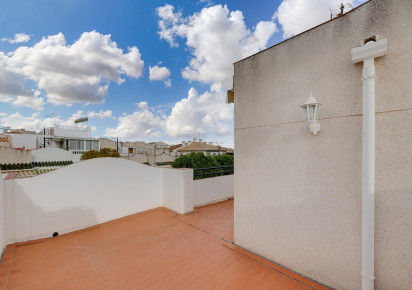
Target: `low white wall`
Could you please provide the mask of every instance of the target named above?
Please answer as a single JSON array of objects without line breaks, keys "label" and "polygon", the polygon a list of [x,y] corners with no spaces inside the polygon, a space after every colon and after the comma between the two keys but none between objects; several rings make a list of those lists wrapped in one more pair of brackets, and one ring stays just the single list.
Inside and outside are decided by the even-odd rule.
[{"label": "low white wall", "polygon": [[118,158],[98,158],[71,165],[52,172],[31,178],[9,180],[5,180],[6,204],[6,233],[7,243],[12,243],[40,238],[49,237],[56,231],[60,234],[91,226],[157,207],[164,206],[180,213],[184,213],[193,209],[192,192],[191,186],[192,170],[175,170],[150,167],[139,163]]},{"label": "low white wall", "polygon": [[32,149],[36,149],[37,137],[37,135],[33,134],[12,134],[8,136],[11,136],[12,138],[12,147],[15,148],[23,148],[23,147],[27,150]]},{"label": "low white wall", "polygon": [[65,150],[57,148],[42,148],[44,149],[39,149],[31,151],[31,158],[32,162],[57,161],[73,161],[73,156],[72,152]]},{"label": "low white wall", "polygon": [[4,182],[2,177],[0,175],[0,261],[1,263],[1,258],[5,247],[6,245],[6,233],[5,204],[4,186]]},{"label": "low white wall", "polygon": [[228,175],[226,176],[222,176],[210,178],[201,179],[193,181],[193,198],[194,206],[198,206],[210,203],[216,202],[227,199],[234,196],[234,175]]},{"label": "low white wall", "polygon": [[173,169],[163,168],[163,188],[164,196],[163,194],[164,204],[165,207],[173,209],[181,214],[193,211],[193,169]]},{"label": "low white wall", "polygon": [[26,151],[18,150],[11,148],[4,147],[0,147],[0,163],[6,164],[11,163],[27,163],[31,162],[31,158],[30,151]]}]

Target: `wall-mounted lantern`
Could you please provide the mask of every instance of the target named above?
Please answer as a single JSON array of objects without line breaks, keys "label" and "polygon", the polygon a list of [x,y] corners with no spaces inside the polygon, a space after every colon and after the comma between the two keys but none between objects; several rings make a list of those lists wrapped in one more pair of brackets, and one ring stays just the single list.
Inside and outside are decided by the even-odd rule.
[{"label": "wall-mounted lantern", "polygon": [[321,130],[321,126],[319,122],[317,122],[318,115],[320,106],[321,104],[313,97],[311,92],[310,96],[306,101],[301,107],[303,108],[306,122],[309,124],[309,128],[311,132],[315,135]]}]

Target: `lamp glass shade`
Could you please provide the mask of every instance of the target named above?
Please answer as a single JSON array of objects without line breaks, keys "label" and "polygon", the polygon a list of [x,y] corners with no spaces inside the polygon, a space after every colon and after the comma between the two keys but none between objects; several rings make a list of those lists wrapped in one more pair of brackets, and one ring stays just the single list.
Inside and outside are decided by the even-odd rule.
[{"label": "lamp glass shade", "polygon": [[319,104],[317,103],[315,104],[310,104],[302,106],[304,112],[305,118],[306,121],[309,122],[316,121],[318,116],[319,110]]},{"label": "lamp glass shade", "polygon": [[320,105],[312,95],[311,93],[311,96],[306,100],[305,104],[301,106],[303,109],[305,117],[306,122],[312,122],[317,121]]}]

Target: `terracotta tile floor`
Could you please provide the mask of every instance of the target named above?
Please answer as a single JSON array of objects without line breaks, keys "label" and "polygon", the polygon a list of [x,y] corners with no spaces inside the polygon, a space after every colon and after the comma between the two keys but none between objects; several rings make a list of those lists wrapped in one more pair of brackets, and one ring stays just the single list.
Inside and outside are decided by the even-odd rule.
[{"label": "terracotta tile floor", "polygon": [[327,289],[322,286],[241,249],[226,241],[233,240],[233,200],[223,203],[198,209],[191,214],[180,216],[164,208],[158,208],[70,234],[31,243],[12,245],[8,245],[0,270],[0,289]]}]

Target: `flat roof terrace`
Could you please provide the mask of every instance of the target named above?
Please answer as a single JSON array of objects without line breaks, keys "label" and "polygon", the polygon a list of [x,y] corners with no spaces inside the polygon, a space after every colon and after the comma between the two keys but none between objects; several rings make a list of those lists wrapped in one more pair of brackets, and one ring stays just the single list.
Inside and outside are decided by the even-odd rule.
[{"label": "flat roof terrace", "polygon": [[327,289],[327,288],[233,245],[233,200],[195,209],[192,213],[181,215],[164,208],[159,208],[140,213],[86,229],[52,238],[7,246],[3,261],[0,267],[0,289],[222,289]]}]

